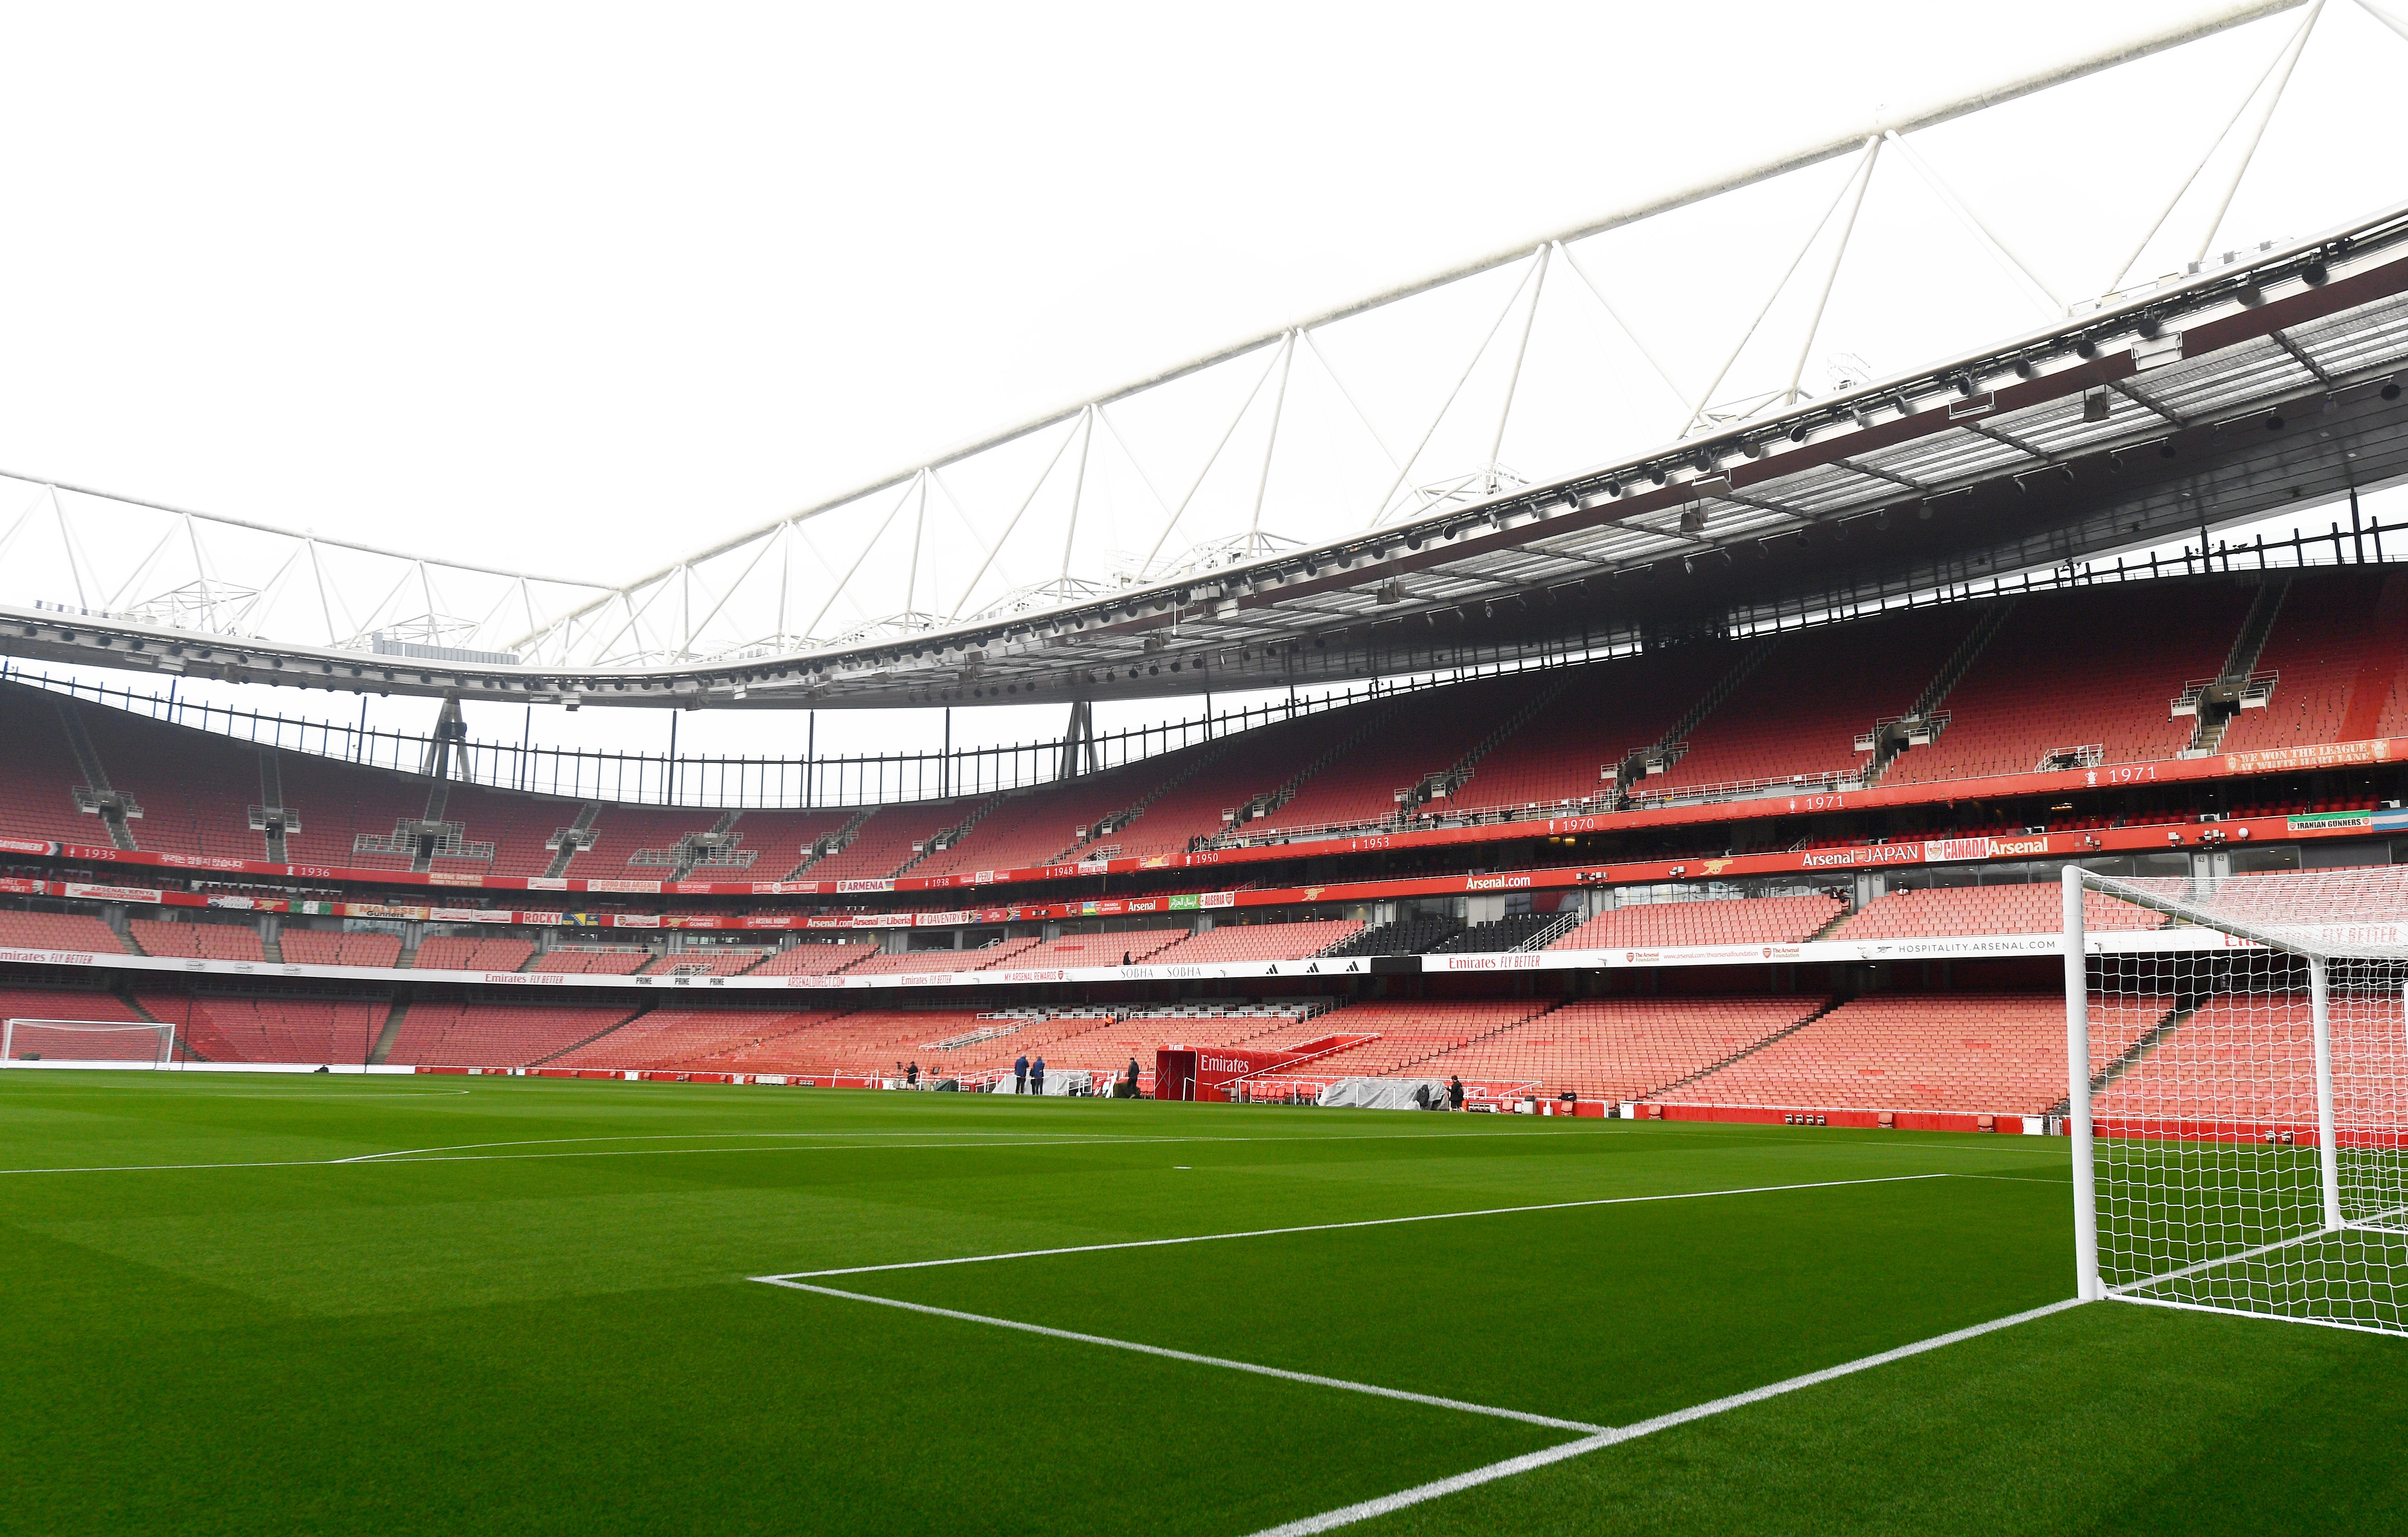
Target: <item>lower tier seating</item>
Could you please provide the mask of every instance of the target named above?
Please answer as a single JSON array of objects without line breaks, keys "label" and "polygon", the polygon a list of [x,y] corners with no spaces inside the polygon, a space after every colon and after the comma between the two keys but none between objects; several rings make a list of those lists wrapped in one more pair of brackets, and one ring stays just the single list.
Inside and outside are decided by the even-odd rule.
[{"label": "lower tier seating", "polygon": [[1551,1099],[1570,1089],[1584,1098],[1620,1101],[1641,1099],[1787,1028],[1825,1006],[1821,997],[1787,997],[1598,998],[1574,1001],[1502,1032],[1434,1056],[1414,1068],[1415,1075],[1461,1077],[1473,1082],[1526,1085]]},{"label": "lower tier seating", "polygon": [[265,955],[257,927],[251,925],[201,922],[176,922],[137,918],[130,920],[129,930],[143,953],[152,955],[236,961],[264,961]]},{"label": "lower tier seating", "polygon": [[[1953,995],[1873,995],[1852,1000],[1799,1029],[1661,1098],[1676,1102],[1821,1110],[1928,1111],[2039,1114],[2066,1097],[2064,1000],[2051,994],[1956,994]],[[2091,1010],[2094,1069],[2111,1062],[2166,1016],[2170,999],[2100,999]]]},{"label": "lower tier seating", "polygon": [[289,927],[282,930],[278,941],[285,962],[306,965],[392,968],[397,964],[401,942],[398,935],[369,931],[349,932]]},{"label": "lower tier seating", "polygon": [[517,971],[534,955],[534,944],[525,939],[473,936],[439,936],[423,940],[412,963],[416,969],[498,971]]},{"label": "lower tier seating", "polygon": [[548,1005],[479,1001],[420,1001],[411,1003],[386,1060],[395,1064],[522,1067],[540,1062],[629,1018],[636,1011],[624,1006]]},{"label": "lower tier seating", "polygon": [[290,997],[258,998],[144,992],[136,994],[145,1010],[161,1022],[176,1024],[194,1055],[206,1061],[356,1065],[366,1061],[386,1023],[391,1005],[383,998],[314,999]]}]

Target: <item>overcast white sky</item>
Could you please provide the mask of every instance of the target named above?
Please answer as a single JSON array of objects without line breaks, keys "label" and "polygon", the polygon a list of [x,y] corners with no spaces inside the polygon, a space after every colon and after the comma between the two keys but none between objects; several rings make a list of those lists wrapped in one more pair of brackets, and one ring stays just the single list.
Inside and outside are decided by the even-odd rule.
[{"label": "overcast white sky", "polygon": [[[0,468],[270,523],[612,581],[1011,420],[1457,260],[1567,226],[1633,196],[2202,8],[2194,4],[1867,0],[1842,7],[1691,0],[1688,4],[1095,7],[13,7],[1,21]],[[2296,12],[1926,136],[1922,151],[2065,297],[2094,294],[2302,17]],[[2348,0],[2330,0],[2218,243],[2309,234],[2401,199],[2397,86],[2408,46]],[[1691,376],[1706,376],[1847,169],[1831,165],[1739,211],[1638,234],[1598,257],[1636,327]],[[1890,248],[1891,266],[1837,290],[1814,352],[1856,352],[1884,372],[2034,324],[2033,309],[1958,234],[1930,235],[1905,194],[1868,210],[1857,240]],[[1538,468],[1585,444],[1581,411],[1610,422],[1582,463],[1669,436],[1661,397],[1634,426],[1641,393],[1571,408]],[[790,725],[707,713],[682,725],[689,749],[797,751]],[[538,738],[656,746],[660,716],[593,711],[538,725]],[[2221,177],[2210,174],[2137,270],[2168,271],[2202,237]],[[928,723],[823,719],[822,743],[908,742]],[[957,740],[1049,735],[1059,722],[1000,710],[957,724]],[[433,704],[394,700],[384,719],[423,723]],[[348,716],[313,695],[281,706]]]}]

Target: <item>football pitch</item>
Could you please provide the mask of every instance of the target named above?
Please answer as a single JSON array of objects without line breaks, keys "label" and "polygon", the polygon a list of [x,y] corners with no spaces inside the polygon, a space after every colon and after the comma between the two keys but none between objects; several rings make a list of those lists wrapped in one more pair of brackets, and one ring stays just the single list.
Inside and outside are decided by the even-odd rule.
[{"label": "football pitch", "polygon": [[525,1532],[1465,1533],[2351,1531],[2408,1530],[2408,1343],[2339,1330],[2111,1303],[2065,1308],[2072,1270],[2067,1145],[2059,1139],[564,1081],[22,1070],[0,1075],[0,1529],[12,1532]]}]

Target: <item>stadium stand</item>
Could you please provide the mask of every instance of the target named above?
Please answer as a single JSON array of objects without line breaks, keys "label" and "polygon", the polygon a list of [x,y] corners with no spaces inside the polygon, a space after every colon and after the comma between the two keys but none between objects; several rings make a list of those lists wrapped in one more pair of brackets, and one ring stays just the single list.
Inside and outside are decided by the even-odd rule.
[{"label": "stadium stand", "polygon": [[310,754],[287,752],[280,754],[280,776],[283,804],[296,813],[301,826],[286,835],[288,856],[294,863],[368,869],[408,869],[413,862],[408,854],[364,851],[355,846],[362,837],[391,839],[397,824],[423,818],[433,782],[383,769],[363,768]]},{"label": "stadium stand", "polygon": [[2086,644],[2098,621],[2095,595],[2078,592],[2025,596],[1941,705],[1951,720],[1931,744],[1906,750],[1882,778],[1885,786],[2032,772],[2051,752],[2096,745],[2104,763],[2173,757],[2187,745],[2195,722],[2169,716],[2170,704],[2188,682],[2216,675],[2255,596],[2255,586],[2217,583],[2134,583],[2115,587],[2112,644]]},{"label": "stadium stand", "polygon": [[1477,1041],[1441,1053],[1417,1065],[1417,1075],[1459,1076],[1476,1083],[1530,1086],[1550,1099],[1569,1090],[1587,1099],[1627,1102],[1691,1077],[1820,1012],[1828,1001],[1821,997],[1788,997],[1601,998],[1575,1001]]},{"label": "stadium stand", "polygon": [[[2274,688],[2263,708],[2243,709],[2235,713],[2217,744],[2219,752],[2239,753],[2349,740],[2346,730],[2359,689],[2386,696],[2401,668],[2407,637],[2395,628],[2388,634],[2378,622],[2385,589],[2397,580],[2379,571],[2344,570],[2313,583],[2289,582],[2267,640],[2251,670],[2276,674]],[[2379,704],[2369,714],[2369,729]]]},{"label": "stadium stand", "polygon": [[1119,834],[1096,834],[1098,823],[1134,808],[1160,791],[1172,779],[1190,768],[1208,750],[1201,748],[1159,756],[1141,763],[1000,797],[960,843],[924,858],[911,869],[914,875],[939,875],[1036,867],[1054,862],[1085,844],[1119,844]]},{"label": "stadium stand", "polygon": [[460,821],[466,840],[492,842],[494,850],[491,863],[438,857],[432,862],[436,869],[520,877],[543,876],[553,855],[544,841],[574,821],[581,805],[578,801],[456,783],[448,792],[443,810],[444,820]]},{"label": "stadium stand", "polygon": [[416,969],[500,971],[515,971],[523,969],[535,953],[534,942],[525,939],[479,935],[429,937],[421,941],[412,963]]},{"label": "stadium stand", "polygon": [[892,953],[869,956],[847,969],[850,975],[954,972],[981,970],[1005,964],[1016,964],[1024,955],[1040,942],[1036,938],[1022,938],[973,949],[934,949]]},{"label": "stadium stand", "polygon": [[[1855,999],[1698,1079],[1656,1096],[1671,1102],[1822,1110],[1941,1111],[2038,1114],[2066,1098],[2066,1011],[2061,995],[1965,992],[1948,995],[1873,995]],[[2172,1001],[2119,999],[2095,999],[2090,1010],[2094,1069],[2106,1066],[2163,1020]]]},{"label": "stadium stand", "polygon": [[710,808],[651,807],[605,803],[591,825],[593,843],[569,863],[568,874],[610,879],[670,879],[674,863],[632,864],[638,852],[648,851],[658,860],[671,859],[681,837],[711,832],[723,813]]},{"label": "stadium stand", "polygon": [[1427,809],[1435,814],[1480,810],[1524,811],[1588,800],[1601,793],[1600,770],[1659,740],[1739,658],[1736,647],[1703,645],[1670,648],[1646,656],[1617,659],[1578,669],[1565,691],[1477,761],[1469,783]]},{"label": "stadium stand", "polygon": [[969,798],[932,803],[910,803],[882,807],[869,815],[847,845],[810,864],[804,873],[811,880],[882,879],[895,875],[901,868],[911,863],[938,836],[969,820],[980,810],[980,803]]},{"label": "stadium stand", "polygon": [[265,961],[265,955],[257,927],[248,923],[178,922],[136,918],[129,921],[129,932],[144,955],[234,961]]},{"label": "stadium stand", "polygon": [[[1497,728],[1497,723],[1520,711],[1554,677],[1532,673],[1440,688],[1326,717],[1327,740],[1334,740],[1373,711],[1380,716],[1375,729],[1334,761],[1305,777],[1288,802],[1243,827],[1249,835],[1297,828],[1362,826],[1394,823],[1402,812],[1397,795],[1433,775],[1444,775]],[[1252,752],[1236,755],[1238,763],[1251,763]],[[1275,788],[1275,782],[1256,784],[1258,790]]]},{"label": "stadium stand", "polygon": [[1375,1035],[1379,1038],[1312,1061],[1310,1069],[1317,1077],[1391,1076],[1411,1068],[1420,1077],[1425,1061],[1541,1014],[1554,1006],[1551,999],[1502,999],[1498,1000],[1365,1000],[1250,1038],[1249,1044],[1273,1048],[1296,1044],[1334,1034]]},{"label": "stadium stand", "polygon": [[1025,952],[1014,958],[1014,966],[1102,967],[1122,965],[1125,956],[1132,963],[1142,963],[1166,948],[1191,938],[1191,930],[1183,928],[1140,929],[1091,934],[1065,934]]},{"label": "stadium stand", "polygon": [[1439,915],[1421,915],[1372,927],[1324,953],[1334,957],[1427,954],[1461,931],[1463,925],[1455,918]]},{"label": "stadium stand", "polygon": [[[810,851],[819,840],[838,833],[856,813],[855,808],[825,811],[747,810],[740,814],[732,829],[738,839],[737,849],[755,851],[757,856],[748,869],[753,880],[782,880],[810,856]],[[698,866],[687,879],[726,879],[707,866]]]},{"label": "stadium stand", "polygon": [[1154,955],[1155,963],[1167,965],[1207,964],[1310,958],[1360,933],[1365,925],[1356,920],[1326,920],[1315,922],[1226,925],[1197,934]]},{"label": "stadium stand", "polygon": [[1058,1040],[1046,1050],[1049,1067],[1119,1074],[1132,1057],[1138,1059],[1141,1076],[1153,1073],[1154,1052],[1164,1045],[1227,1046],[1248,1041],[1276,1027],[1294,1024],[1322,1012],[1316,1003],[1299,1000],[1268,1000],[1255,1004],[1237,1004],[1179,1012],[1148,1009],[1117,1013],[1108,1010],[1083,1012],[1093,1027]]},{"label": "stadium stand", "polygon": [[631,1018],[638,1011],[623,1006],[552,1005],[423,998],[410,1004],[385,1060],[394,1064],[523,1067],[541,1062]]},{"label": "stadium stand", "polygon": [[351,932],[287,927],[280,933],[279,943],[285,962],[308,965],[393,968],[397,965],[401,943],[399,935],[368,931]]},{"label": "stadium stand", "polygon": [[661,955],[648,970],[652,974],[719,975],[736,975],[747,972],[774,952],[767,947],[744,947],[718,945]]},{"label": "stadium stand", "polygon": [[[249,807],[262,802],[259,749],[208,732],[179,732],[123,711],[95,706],[79,708],[78,713],[113,789],[135,797],[144,815],[130,825],[141,848],[161,852],[256,860],[265,858],[264,836],[249,826]],[[173,732],[174,750],[165,752]]]},{"label": "stadium stand", "polygon": [[[1834,930],[1834,939],[1875,940],[1938,936],[2051,933],[2062,929],[2062,887],[2051,882],[2006,885],[1959,886],[1894,891],[1874,900]],[[2091,929],[2146,929],[2165,927],[2166,916],[2095,891],[2084,893],[2085,927]]]},{"label": "stadium stand", "polygon": [[978,1032],[982,1023],[974,1010],[869,1010],[814,1017],[810,1024],[781,1036],[711,1058],[713,1070],[809,1075],[874,1075],[930,1050],[933,1043]]},{"label": "stadium stand", "polygon": [[1596,915],[1547,948],[1561,950],[1601,950],[1708,944],[1801,942],[1815,936],[1845,912],[1844,900],[1833,896],[1807,895],[1739,899],[1670,902],[1627,905]]},{"label": "stadium stand", "polygon": [[125,954],[125,949],[116,933],[98,918],[88,914],[0,911],[0,946],[49,949],[100,954]]},{"label": "stadium stand", "polygon": [[[2175,1123],[2192,1131],[2211,1130],[2255,1140],[2270,1130],[2312,1131],[2318,1120],[2315,1093],[2313,1010],[2309,997],[2302,993],[2219,994],[2199,1000],[2193,1011],[2165,1015],[2166,1029],[2143,1051],[2134,1051],[2094,1101],[2093,1113],[2101,1135],[2147,1134],[2148,1123]],[[2336,989],[2329,1022],[2335,1063],[2385,1064],[2386,1068],[2351,1071],[2337,1067],[2333,1079],[2335,1119],[2344,1128],[2390,1126],[2398,1097],[2386,1068],[2400,1059],[2400,1012],[2397,992],[2368,1007],[2359,1003],[2370,996]],[[2094,1000],[2092,1030],[2095,1047],[2100,1034]]]},{"label": "stadium stand", "polygon": [[60,716],[57,699],[20,684],[0,685],[0,707],[5,709],[7,729],[0,731],[0,837],[104,846],[110,841],[98,815],[79,812],[72,794],[81,778]]},{"label": "stadium stand", "polygon": [[558,946],[541,955],[527,970],[548,974],[632,974],[643,969],[653,957],[654,952],[642,947]]},{"label": "stadium stand", "polygon": [[177,1025],[195,1055],[205,1061],[293,1064],[356,1065],[366,1062],[387,1020],[391,1005],[383,998],[313,999],[305,998],[171,994],[137,989],[136,999],[154,1019]]},{"label": "stadium stand", "polygon": [[807,941],[773,955],[754,969],[754,975],[826,975],[843,971],[856,963],[879,953],[877,941],[847,941],[831,943]]},{"label": "stadium stand", "polygon": [[[140,1023],[142,1018],[130,1004],[111,992],[82,988],[11,986],[0,989],[0,1018],[61,1020],[97,1023]],[[131,1053],[136,1059],[153,1059],[153,1048],[146,1043]],[[111,1050],[94,1060],[117,1059],[122,1054]]]},{"label": "stadium stand", "polygon": [[1854,747],[1855,737],[1872,728],[1877,719],[1907,711],[1940,664],[1970,632],[1977,615],[1962,605],[1894,614],[1844,626],[1786,634],[1774,640],[1769,654],[1686,734],[1687,750],[1660,775],[1649,775],[1639,787],[1648,794],[1856,770],[1867,760]]},{"label": "stadium stand", "polygon": [[1483,954],[1512,951],[1538,941],[1568,920],[1555,912],[1515,913],[1474,924],[1433,947],[1432,954]]},{"label": "stadium stand", "polygon": [[825,1012],[723,1007],[705,1010],[654,1010],[548,1060],[545,1067],[635,1070],[693,1070],[712,1057],[749,1051],[835,1016]]}]

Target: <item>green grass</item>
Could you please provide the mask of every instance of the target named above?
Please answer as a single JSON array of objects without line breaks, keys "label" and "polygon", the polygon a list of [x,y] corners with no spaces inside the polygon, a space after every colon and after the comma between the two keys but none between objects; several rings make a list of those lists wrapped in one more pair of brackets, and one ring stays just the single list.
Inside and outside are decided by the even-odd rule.
[{"label": "green grass", "polygon": [[[826,1283],[856,1292],[1597,1424],[1624,1424],[2060,1300],[2071,1285],[2064,1147],[2037,1139],[566,1082],[31,1072],[0,1073],[0,1170],[107,1169],[0,1174],[0,1530],[34,1532],[1249,1532],[1565,1442],[1570,1432],[752,1284],[762,1274],[1553,1202],[1819,1185],[878,1272]],[[1370,1533],[2374,1530],[2408,1527],[2408,1343],[2339,1331],[2117,1305],[2079,1308],[1455,1495],[1351,1529]]]}]

